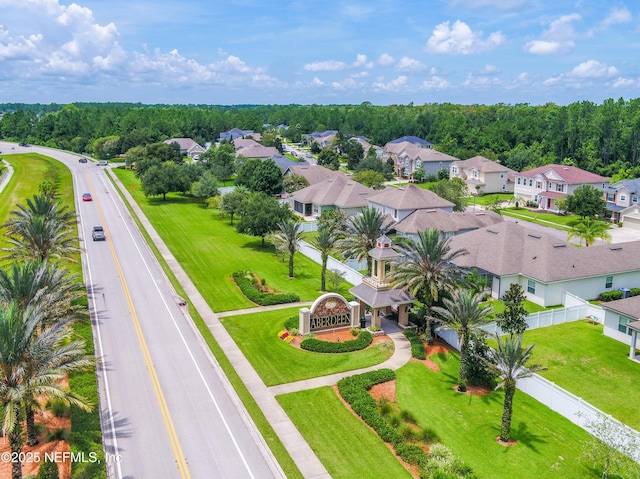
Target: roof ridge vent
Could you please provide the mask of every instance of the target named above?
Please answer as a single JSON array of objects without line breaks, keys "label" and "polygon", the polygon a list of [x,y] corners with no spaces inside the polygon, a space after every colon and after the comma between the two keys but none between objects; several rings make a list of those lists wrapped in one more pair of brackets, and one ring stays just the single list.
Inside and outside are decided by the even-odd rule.
[{"label": "roof ridge vent", "polygon": [[623,247],[621,246],[613,246],[609,248],[612,251],[618,251],[623,249]]},{"label": "roof ridge vent", "polygon": [[542,237],[542,236],[531,233],[529,233],[528,236],[536,239],[541,239]]},{"label": "roof ridge vent", "polygon": [[496,234],[498,234],[498,231],[497,231],[490,229],[485,230],[489,233]]},{"label": "roof ridge vent", "polygon": [[559,248],[566,247],[566,244],[564,243],[558,243],[551,245],[555,248]]}]

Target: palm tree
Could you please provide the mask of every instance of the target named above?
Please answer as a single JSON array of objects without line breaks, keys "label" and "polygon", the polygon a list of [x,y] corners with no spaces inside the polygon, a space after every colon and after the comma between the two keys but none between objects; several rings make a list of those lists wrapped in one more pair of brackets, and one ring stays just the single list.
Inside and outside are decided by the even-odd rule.
[{"label": "palm tree", "polygon": [[522,345],[522,335],[509,337],[505,335],[504,339],[496,338],[498,342],[498,349],[489,351],[488,359],[482,359],[489,370],[501,378],[501,380],[496,389],[501,388],[505,389],[503,412],[500,433],[499,437],[501,441],[508,442],[510,433],[512,415],[513,411],[513,400],[516,390],[516,386],[517,380],[529,377],[534,373],[546,369],[538,364],[526,365],[531,358],[535,344],[531,344],[527,348],[523,350]]},{"label": "palm tree", "polygon": [[432,311],[437,314],[436,320],[458,333],[460,344],[460,365],[459,376],[460,382],[464,384],[467,379],[467,367],[469,359],[468,352],[468,345],[471,334],[482,332],[481,327],[489,322],[488,316],[491,312],[493,308],[490,306],[482,306],[482,295],[467,289],[463,289],[454,294],[453,299],[443,298],[444,307],[437,306],[432,308]]},{"label": "palm tree", "polygon": [[18,205],[18,209],[11,212],[12,216],[5,224],[7,231],[7,242],[10,246],[1,249],[7,253],[6,257],[10,259],[31,259],[64,258],[73,261],[71,255],[79,251],[75,244],[75,238],[71,228],[77,219],[61,203],[43,195],[35,195],[32,199],[28,199],[26,205]]},{"label": "palm tree", "polygon": [[8,435],[12,456],[12,479],[22,478],[21,462],[19,456],[22,449],[22,439],[21,412],[24,401],[37,396],[56,397],[86,409],[91,408],[85,399],[69,391],[60,381],[68,373],[88,367],[93,364],[93,358],[85,353],[84,341],[69,341],[70,330],[67,323],[60,321],[38,332],[43,316],[42,309],[33,305],[22,308],[12,301],[0,307],[0,401],[2,401],[2,415],[3,431]]},{"label": "palm tree", "polygon": [[600,239],[608,243],[611,241],[611,236],[608,232],[609,227],[605,222],[591,219],[593,218],[587,218],[574,226],[567,236],[567,242],[574,238],[578,238],[581,244],[583,239],[586,247],[591,246],[596,239]]},{"label": "palm tree", "polygon": [[[12,262],[9,271],[0,268],[0,302],[4,303],[15,302],[16,306],[23,310],[30,306],[39,308],[43,313],[42,321],[39,327],[43,328],[56,322],[62,321],[66,324],[86,316],[86,309],[72,303],[83,295],[83,286],[78,280],[78,275],[69,275],[66,269],[57,263],[53,263],[34,261],[28,261],[24,263]],[[34,398],[24,397],[27,431],[27,444],[31,446],[37,444],[37,434],[34,421],[34,408],[37,404]]]},{"label": "palm tree", "polygon": [[452,260],[469,253],[464,249],[452,251],[449,238],[441,238],[439,230],[433,228],[429,228],[418,233],[418,238],[407,243],[397,245],[400,255],[394,260],[392,269],[388,275],[393,287],[405,289],[412,296],[417,298],[426,305],[430,307],[439,300],[440,292],[452,287],[463,270],[451,264]]},{"label": "palm tree", "polygon": [[311,244],[320,251],[322,264],[321,277],[321,291],[326,291],[326,274],[328,257],[334,246],[334,238],[329,229],[325,227],[318,230],[318,234],[315,239],[311,240]]},{"label": "palm tree", "polygon": [[400,255],[392,261],[392,268],[387,276],[393,287],[405,289],[409,294],[422,302],[425,307],[425,316],[428,334],[432,334],[431,307],[440,300],[441,292],[452,289],[457,279],[462,275],[462,270],[451,263],[454,259],[469,253],[464,249],[451,250],[449,238],[441,238],[438,229],[429,228],[423,231],[419,232],[417,240],[412,240],[406,244],[397,244]]},{"label": "palm tree", "polygon": [[279,222],[278,225],[279,231],[274,234],[274,238],[282,244],[285,245],[289,255],[289,262],[288,266],[289,272],[289,278],[294,278],[294,255],[297,250],[302,239],[302,230],[300,227],[300,223],[298,219],[294,220],[290,217]]},{"label": "palm tree", "polygon": [[371,271],[371,258],[368,253],[372,249],[376,247],[376,240],[387,232],[387,228],[384,226],[385,216],[378,210],[370,206],[362,208],[361,214],[356,215],[349,218],[341,234],[342,238],[338,240],[336,245],[346,256],[354,258],[359,261],[366,260],[369,275]]}]

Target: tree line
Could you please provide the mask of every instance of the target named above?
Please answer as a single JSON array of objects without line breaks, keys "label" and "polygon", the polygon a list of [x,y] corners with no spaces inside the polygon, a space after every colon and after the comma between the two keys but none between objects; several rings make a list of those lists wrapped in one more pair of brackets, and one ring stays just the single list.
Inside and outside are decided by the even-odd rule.
[{"label": "tree line", "polygon": [[[575,102],[565,106],[549,103],[537,106],[527,104],[465,105],[446,103],[437,104],[376,106],[366,102],[359,105],[251,105],[230,107],[199,105],[151,105],[108,103],[80,103],[64,105],[41,105],[1,104],[0,135],[3,139],[21,141],[82,152],[94,153],[98,158],[108,153],[112,158],[134,147],[174,137],[189,137],[202,144],[216,140],[220,133],[235,127],[263,132],[267,125],[287,124],[289,128],[281,133],[287,140],[298,141],[308,132],[336,129],[344,139],[361,134],[378,146],[403,135],[414,135],[431,141],[437,150],[465,160],[478,154],[497,161],[517,171],[550,163],[569,164],[607,176],[636,177],[640,172],[640,100],[609,99],[600,104],[587,101]],[[105,141],[109,143],[108,151],[104,149]]]}]

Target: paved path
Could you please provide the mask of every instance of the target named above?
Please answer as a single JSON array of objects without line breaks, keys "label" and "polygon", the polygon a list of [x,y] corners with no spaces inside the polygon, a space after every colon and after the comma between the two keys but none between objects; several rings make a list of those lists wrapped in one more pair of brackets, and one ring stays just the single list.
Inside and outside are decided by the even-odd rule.
[{"label": "paved path", "polygon": [[269,306],[259,306],[251,308],[242,309],[216,313],[216,317],[220,318],[239,315],[249,314],[268,311],[284,309],[296,307],[306,307],[312,305],[312,302],[307,302],[287,303]]},{"label": "paved path", "polygon": [[10,163],[3,159],[2,161],[6,167],[8,169],[7,170],[4,175],[0,178],[0,192],[3,190],[8,183],[13,174],[13,168]]},{"label": "paved path", "polygon": [[108,171],[115,182],[181,285],[192,303],[207,325],[220,346],[305,478],[329,479],[331,477],[301,434],[276,400],[275,395],[334,384],[343,377],[383,368],[397,369],[409,361],[411,354],[410,343],[395,324],[391,322],[383,322],[384,329],[394,342],[394,353],[390,359],[381,364],[366,368],[267,388],[261,379],[226,330],[219,321],[220,317],[301,306],[309,306],[311,302],[294,303],[264,307],[258,307],[226,312],[218,314],[214,313],[151,224],[133,198],[116,176]]}]

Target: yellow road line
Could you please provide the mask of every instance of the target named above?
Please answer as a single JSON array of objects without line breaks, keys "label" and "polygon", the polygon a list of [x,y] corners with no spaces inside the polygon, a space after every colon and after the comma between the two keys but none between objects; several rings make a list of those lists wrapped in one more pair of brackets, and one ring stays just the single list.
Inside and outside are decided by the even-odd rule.
[{"label": "yellow road line", "polygon": [[139,322],[126,280],[117,256],[107,228],[105,219],[96,197],[94,188],[87,172],[85,174],[100,217],[114,262],[122,285],[132,319],[145,361],[156,395],[169,437],[180,474],[183,479],[190,479],[190,474],[188,468],[165,398]]}]

